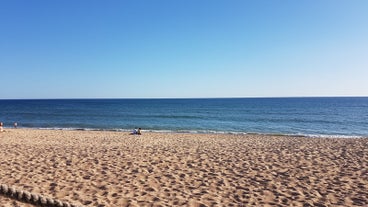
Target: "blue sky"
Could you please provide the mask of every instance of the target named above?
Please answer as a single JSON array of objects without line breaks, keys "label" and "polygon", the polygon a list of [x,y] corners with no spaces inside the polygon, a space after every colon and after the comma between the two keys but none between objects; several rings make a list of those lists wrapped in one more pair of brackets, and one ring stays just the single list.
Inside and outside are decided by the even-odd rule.
[{"label": "blue sky", "polygon": [[250,97],[317,96],[368,96],[368,1],[358,0],[351,1],[345,0],[310,0],[218,1],[214,0],[156,1],[110,1],[78,0],[74,1],[2,0],[0,4],[0,70],[1,82],[0,99],[25,98],[123,98],[194,97]]}]

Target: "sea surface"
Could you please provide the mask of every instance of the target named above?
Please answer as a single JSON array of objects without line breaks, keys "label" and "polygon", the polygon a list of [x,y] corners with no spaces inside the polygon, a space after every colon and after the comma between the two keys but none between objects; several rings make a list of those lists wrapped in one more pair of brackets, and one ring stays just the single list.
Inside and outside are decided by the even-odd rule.
[{"label": "sea surface", "polygon": [[0,100],[0,122],[4,123],[5,128],[12,127],[14,122],[18,122],[18,127],[27,128],[93,130],[105,130],[128,131],[140,126],[144,131],[207,133],[250,133],[296,135],[319,137],[368,137],[368,97],[344,97],[334,98],[246,98],[202,99],[65,99],[43,100]]}]

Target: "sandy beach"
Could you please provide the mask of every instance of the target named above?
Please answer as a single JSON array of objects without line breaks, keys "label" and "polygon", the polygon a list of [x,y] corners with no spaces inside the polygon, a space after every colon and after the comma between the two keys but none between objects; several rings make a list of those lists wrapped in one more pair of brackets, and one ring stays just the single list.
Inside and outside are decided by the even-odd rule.
[{"label": "sandy beach", "polygon": [[[134,136],[124,132],[6,129],[0,136],[0,183],[16,187],[23,190],[83,206],[257,206],[368,206],[368,139],[318,138],[254,135],[155,133],[144,133],[140,136]],[[0,195],[0,206],[16,206],[27,207],[32,205],[14,200]]]}]

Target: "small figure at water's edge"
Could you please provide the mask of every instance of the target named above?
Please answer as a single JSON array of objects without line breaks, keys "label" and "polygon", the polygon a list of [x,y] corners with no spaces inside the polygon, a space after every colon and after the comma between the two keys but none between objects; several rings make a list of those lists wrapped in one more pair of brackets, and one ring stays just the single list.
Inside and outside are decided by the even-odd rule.
[{"label": "small figure at water's edge", "polygon": [[141,128],[138,128],[137,134],[140,135],[141,135]]},{"label": "small figure at water's edge", "polygon": [[138,128],[138,131],[135,127],[133,131],[133,132],[130,133],[130,135],[141,135],[141,128]]},{"label": "small figure at water's edge", "polygon": [[1,132],[5,131],[3,129],[3,124],[4,123],[0,122],[0,132]]},{"label": "small figure at water's edge", "polygon": [[136,128],[134,128],[132,132],[131,131],[130,135],[137,135],[138,132]]},{"label": "small figure at water's edge", "polygon": [[17,122],[14,122],[14,128],[17,128],[18,125]]}]

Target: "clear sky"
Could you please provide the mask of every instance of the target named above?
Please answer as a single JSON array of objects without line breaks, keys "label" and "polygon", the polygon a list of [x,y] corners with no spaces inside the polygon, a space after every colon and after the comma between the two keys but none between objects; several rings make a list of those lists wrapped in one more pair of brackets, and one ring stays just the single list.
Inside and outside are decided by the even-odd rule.
[{"label": "clear sky", "polygon": [[130,1],[74,0],[53,1],[49,0],[0,0],[0,99],[25,98],[123,98],[194,97],[259,97],[292,96],[368,96],[368,1],[364,0],[222,0],[134,0]]}]

